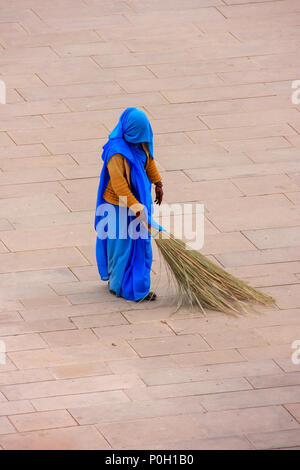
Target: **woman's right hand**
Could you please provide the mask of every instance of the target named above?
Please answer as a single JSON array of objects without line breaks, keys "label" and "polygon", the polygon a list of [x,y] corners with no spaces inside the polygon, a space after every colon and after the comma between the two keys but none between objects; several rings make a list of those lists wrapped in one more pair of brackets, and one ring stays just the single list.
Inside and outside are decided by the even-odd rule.
[{"label": "woman's right hand", "polygon": [[148,221],[146,217],[146,215],[144,209],[142,210],[137,212],[136,214],[136,218],[140,220],[140,222],[142,222],[147,229],[148,227]]}]

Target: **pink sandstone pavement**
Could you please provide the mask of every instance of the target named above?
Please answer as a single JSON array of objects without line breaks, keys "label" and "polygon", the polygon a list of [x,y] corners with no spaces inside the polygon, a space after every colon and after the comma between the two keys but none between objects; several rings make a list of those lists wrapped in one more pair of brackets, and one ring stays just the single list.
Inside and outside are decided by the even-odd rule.
[{"label": "pink sandstone pavement", "polygon": [[[6,363],[0,366],[0,449],[245,449],[300,448],[300,365],[292,362],[292,343],[300,338],[300,105],[292,101],[292,81],[300,79],[300,0],[51,0],[0,0],[0,44],[1,78],[7,86],[7,105],[0,105],[0,340],[6,342]],[[183,308],[175,314],[163,272],[160,279],[157,252],[153,266],[153,284],[161,295],[156,305],[136,305],[109,295],[106,285],[100,284],[95,264],[93,218],[100,166],[100,148],[125,106],[138,106],[146,111],[154,128],[156,156],[164,179],[165,202],[203,202],[206,219],[204,253],[233,273],[276,297],[276,304],[261,314],[235,319],[216,312],[208,312],[207,318]]]}]

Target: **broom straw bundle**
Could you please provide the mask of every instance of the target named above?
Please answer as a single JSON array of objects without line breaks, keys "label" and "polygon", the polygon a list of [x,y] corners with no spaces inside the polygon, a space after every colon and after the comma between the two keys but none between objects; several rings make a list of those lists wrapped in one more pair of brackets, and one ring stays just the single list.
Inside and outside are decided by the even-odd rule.
[{"label": "broom straw bundle", "polygon": [[175,285],[177,292],[177,310],[181,305],[186,297],[191,306],[197,306],[205,315],[205,308],[217,310],[227,314],[236,315],[249,312],[248,301],[266,306],[274,302],[273,298],[257,290],[230,274],[196,250],[190,249],[183,241],[176,239],[173,235],[151,230],[149,230],[156,243],[160,254],[166,263],[167,269]]}]

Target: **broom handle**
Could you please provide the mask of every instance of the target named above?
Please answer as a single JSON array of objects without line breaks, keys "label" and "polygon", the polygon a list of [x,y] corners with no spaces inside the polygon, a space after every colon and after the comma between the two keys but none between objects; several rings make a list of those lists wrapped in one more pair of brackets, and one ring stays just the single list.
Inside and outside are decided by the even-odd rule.
[{"label": "broom handle", "polygon": [[147,228],[150,234],[153,239],[158,238],[159,236],[160,231],[159,229],[155,229],[151,226],[150,225],[149,223]]},{"label": "broom handle", "polygon": [[163,238],[170,238],[170,234],[168,234],[168,232],[154,228],[150,225],[146,219],[140,218],[141,213],[137,217],[138,219],[139,217],[141,221],[147,229],[153,239],[158,239],[159,237],[160,232],[164,233]]}]

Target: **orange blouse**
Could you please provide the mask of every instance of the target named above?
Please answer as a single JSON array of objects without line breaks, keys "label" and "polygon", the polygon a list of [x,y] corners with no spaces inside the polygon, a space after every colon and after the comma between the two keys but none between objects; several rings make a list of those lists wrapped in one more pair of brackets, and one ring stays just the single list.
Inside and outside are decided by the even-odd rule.
[{"label": "orange blouse", "polygon": [[[127,198],[127,206],[135,213],[142,210],[144,206],[137,200],[131,191],[130,184],[130,169],[126,159],[120,154],[115,154],[110,159],[107,165],[110,179],[104,193],[103,197],[105,201],[115,205],[123,204],[119,198],[126,196]],[[161,177],[156,166],[154,159],[149,156],[147,151],[147,162],[145,168],[147,175],[152,183],[157,183],[161,181]]]}]

